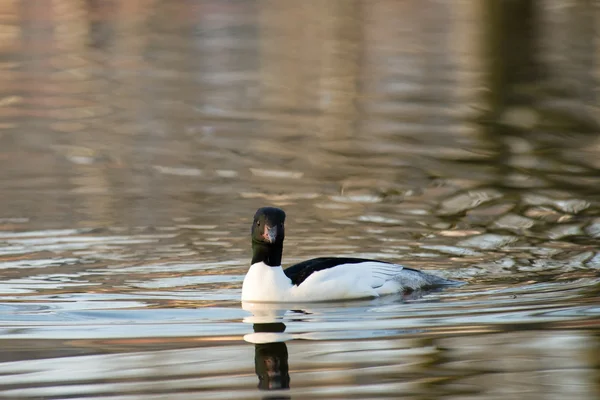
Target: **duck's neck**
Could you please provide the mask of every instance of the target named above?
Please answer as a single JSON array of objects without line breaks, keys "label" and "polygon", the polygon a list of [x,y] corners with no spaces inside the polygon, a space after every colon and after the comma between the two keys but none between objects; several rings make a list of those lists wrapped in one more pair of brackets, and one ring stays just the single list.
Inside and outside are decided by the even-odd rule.
[{"label": "duck's neck", "polygon": [[253,255],[251,263],[254,264],[260,262],[264,262],[267,266],[277,267],[281,266],[283,247],[282,245],[266,245],[262,243],[254,243],[253,241],[252,245]]}]

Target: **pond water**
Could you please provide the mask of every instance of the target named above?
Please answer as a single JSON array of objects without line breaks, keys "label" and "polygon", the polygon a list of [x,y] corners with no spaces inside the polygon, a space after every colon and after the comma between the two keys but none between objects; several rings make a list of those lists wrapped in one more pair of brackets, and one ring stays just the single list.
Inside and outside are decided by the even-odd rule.
[{"label": "pond water", "polygon": [[[600,398],[600,85],[600,10],[591,2],[353,1],[169,1],[17,0],[0,4],[0,399],[369,399],[374,398],[517,399]],[[340,303],[260,305],[240,303],[241,284],[250,261],[250,224],[256,208],[267,205],[281,206],[288,213],[284,265],[322,255],[370,257],[395,262],[467,283],[447,290]]]}]

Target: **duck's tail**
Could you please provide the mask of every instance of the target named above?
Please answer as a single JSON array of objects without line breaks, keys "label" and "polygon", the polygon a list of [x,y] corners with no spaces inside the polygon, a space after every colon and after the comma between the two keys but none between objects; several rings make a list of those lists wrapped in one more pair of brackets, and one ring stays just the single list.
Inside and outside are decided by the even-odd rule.
[{"label": "duck's tail", "polygon": [[432,289],[453,286],[459,286],[465,284],[465,282],[443,278],[438,276],[409,268],[403,267],[403,275],[402,282],[404,287],[414,290],[421,289]]}]

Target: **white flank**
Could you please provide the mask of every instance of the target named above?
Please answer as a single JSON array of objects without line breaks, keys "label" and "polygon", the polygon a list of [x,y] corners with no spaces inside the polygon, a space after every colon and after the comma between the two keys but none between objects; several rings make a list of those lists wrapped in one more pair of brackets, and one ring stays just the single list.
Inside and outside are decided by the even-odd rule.
[{"label": "white flank", "polygon": [[292,284],[291,280],[286,276],[281,266],[271,267],[261,262],[256,263],[251,266],[243,282],[242,295],[242,301],[253,302],[311,302],[365,298],[398,292],[403,290],[402,280],[403,266],[373,261],[368,262],[344,264],[312,273],[304,282],[297,286]]}]

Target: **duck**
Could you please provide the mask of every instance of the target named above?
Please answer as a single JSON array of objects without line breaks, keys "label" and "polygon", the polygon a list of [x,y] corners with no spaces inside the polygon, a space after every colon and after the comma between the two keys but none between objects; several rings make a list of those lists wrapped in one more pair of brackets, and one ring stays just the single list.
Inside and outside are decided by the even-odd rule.
[{"label": "duck", "polygon": [[285,224],[286,214],[282,209],[275,207],[262,207],[257,210],[254,216],[251,229],[252,258],[250,267],[243,280],[241,302],[272,303],[290,303],[319,302],[373,298],[391,294],[408,293],[418,290],[426,290],[458,285],[464,282],[447,279],[394,263],[363,258],[343,257],[320,257],[307,260],[286,268],[282,267],[283,244],[285,236]]}]

